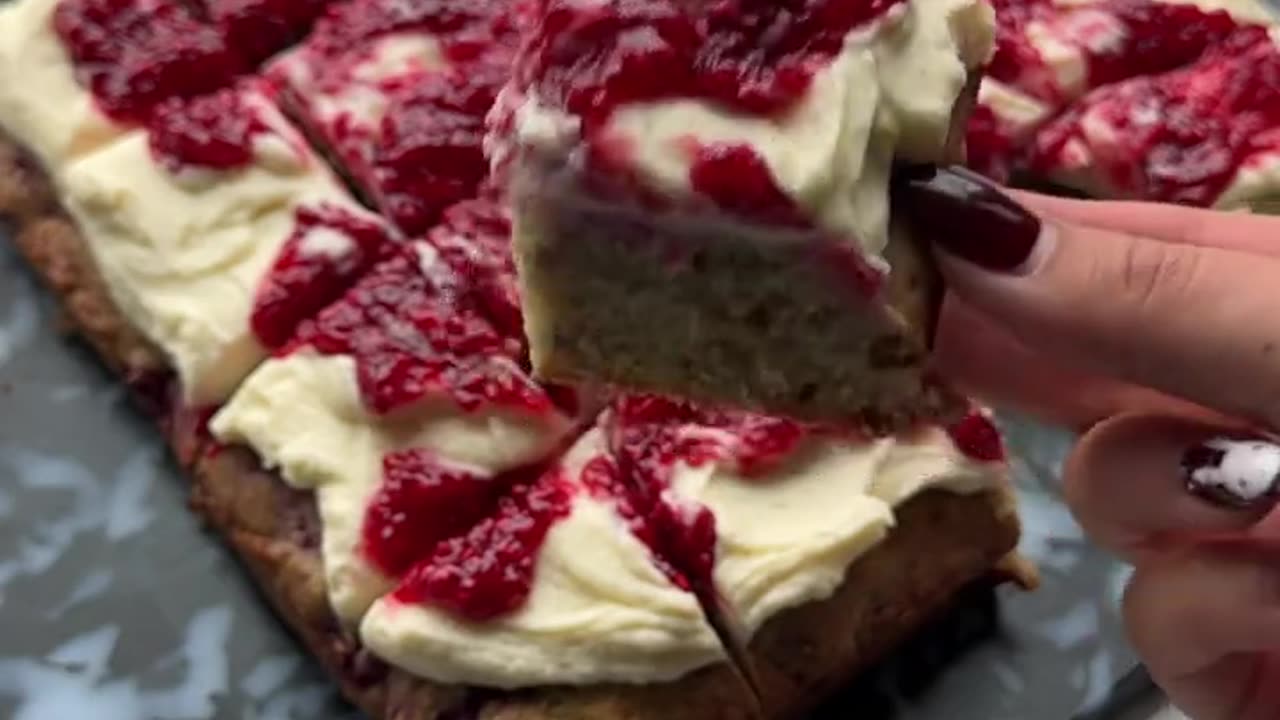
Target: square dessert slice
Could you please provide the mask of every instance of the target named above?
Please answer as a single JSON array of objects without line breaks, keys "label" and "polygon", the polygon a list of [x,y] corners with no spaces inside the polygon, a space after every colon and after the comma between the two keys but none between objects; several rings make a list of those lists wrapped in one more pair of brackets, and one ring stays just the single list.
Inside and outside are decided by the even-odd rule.
[{"label": "square dessert slice", "polygon": [[409,235],[425,232],[447,206],[472,196],[489,171],[481,150],[485,117],[501,85],[506,81],[516,42],[516,0],[480,0],[407,4],[394,0],[349,0],[333,6],[302,45],[273,62],[267,74],[284,89],[288,106],[322,147],[326,147],[367,197]]},{"label": "square dessert slice", "polygon": [[250,80],[209,95],[167,101],[153,111],[145,126],[129,132],[66,165],[55,177],[67,210],[76,223],[112,298],[129,322],[160,348],[178,375],[182,404],[192,408],[218,404],[273,349],[287,340],[296,324],[338,296],[396,241],[392,230],[377,217],[360,207],[278,111],[267,86],[259,81]]},{"label": "square dessert slice", "polygon": [[952,159],[951,128],[964,117],[967,93],[991,46],[991,9],[978,0],[756,2],[723,4],[655,0],[639,3],[546,1],[517,64],[516,76],[493,113],[493,161],[509,177],[515,211],[515,250],[535,371],[548,379],[585,380],[812,419],[897,428],[923,417],[956,415],[963,405],[930,376],[925,366],[939,287],[927,255],[890,222],[889,181],[895,162],[931,163]]},{"label": "square dessert slice", "polygon": [[[375,654],[428,679],[511,689],[537,685],[573,686],[493,699],[479,717],[640,718],[754,717],[745,695],[724,692],[733,685],[702,646],[706,633],[677,624],[678,593],[663,603],[653,588],[656,567],[674,590],[712,583],[753,639],[749,656],[762,679],[765,717],[799,717],[945,606],[952,593],[988,573],[1017,544],[1018,530],[998,436],[982,415],[972,415],[949,433],[937,428],[902,437],[852,438],[753,414],[713,412],[653,397],[623,397],[572,447],[558,467],[570,505],[545,533],[528,598],[517,609],[493,617],[461,618],[446,593],[456,579],[438,567],[503,536],[484,524],[414,569],[395,592],[376,601],[361,623],[361,636]],[[577,599],[610,589],[592,603],[593,630],[575,643]],[[618,634],[618,626],[649,635],[638,647],[639,634]]]},{"label": "square dessert slice", "polygon": [[1217,2],[1174,0],[1093,0],[1081,3],[1050,0],[996,0],[997,30],[996,51],[987,69],[967,138],[968,165],[1000,181],[1026,181],[1026,149],[1036,131],[1077,99],[1099,87],[1130,78],[1157,74],[1195,62],[1205,51],[1224,42],[1244,26],[1271,24],[1275,18],[1273,10],[1252,0]]},{"label": "square dessert slice", "polygon": [[[518,472],[549,457],[573,428],[571,396],[539,386],[522,369],[522,343],[496,327],[488,318],[470,279],[453,267],[431,240],[418,240],[375,267],[338,301],[302,325],[287,346],[251,374],[210,422],[215,437],[224,443],[245,445],[294,487],[315,491],[324,528],[325,562],[333,606],[341,619],[351,623],[406,570],[419,543],[473,517],[468,507],[487,510],[496,497],[481,491],[515,478],[493,479],[509,471]],[[444,483],[437,498],[425,485]]]},{"label": "square dessert slice", "polygon": [[1280,51],[1271,32],[1256,26],[1246,27],[1208,52],[1197,63],[1164,74],[1137,78],[1095,90],[1038,133],[1030,150],[1029,170],[1062,185],[1096,197],[1147,200],[1229,209],[1254,208],[1274,213],[1280,193],[1280,92],[1273,79],[1280,70]]}]

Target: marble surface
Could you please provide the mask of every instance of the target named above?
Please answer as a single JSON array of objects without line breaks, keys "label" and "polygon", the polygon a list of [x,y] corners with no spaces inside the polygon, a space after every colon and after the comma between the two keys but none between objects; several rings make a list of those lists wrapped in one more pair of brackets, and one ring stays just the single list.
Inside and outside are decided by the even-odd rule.
[{"label": "marble surface", "polygon": [[[233,560],[202,530],[185,508],[185,486],[154,434],[84,348],[57,335],[51,304],[0,238],[0,718],[23,720],[99,719],[103,720],[241,718],[259,720],[356,717],[263,606]],[[999,592],[1001,630],[953,663],[924,691],[892,699],[892,716],[918,720],[1063,720],[1104,707],[1114,682],[1135,665],[1120,628],[1117,601],[1129,571],[1089,545],[1059,499],[1056,472],[1070,438],[1014,420],[1008,424],[1012,446],[1025,458],[1017,467],[1026,528],[1023,550],[1042,567],[1044,586],[1038,593]]]}]

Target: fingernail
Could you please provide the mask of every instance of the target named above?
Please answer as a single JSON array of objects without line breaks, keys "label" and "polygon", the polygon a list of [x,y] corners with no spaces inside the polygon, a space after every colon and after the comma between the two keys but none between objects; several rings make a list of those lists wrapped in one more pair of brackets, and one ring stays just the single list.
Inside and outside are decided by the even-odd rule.
[{"label": "fingernail", "polygon": [[1041,221],[986,178],[962,167],[936,168],[933,172],[915,170],[903,174],[895,183],[895,209],[917,233],[955,256],[996,272],[1014,272],[1027,263],[1041,233]]},{"label": "fingernail", "polygon": [[1190,448],[1184,454],[1182,463],[1187,489],[1194,494],[1212,503],[1225,507],[1243,509],[1261,509],[1275,504],[1280,498],[1280,445],[1265,441],[1216,438]]}]

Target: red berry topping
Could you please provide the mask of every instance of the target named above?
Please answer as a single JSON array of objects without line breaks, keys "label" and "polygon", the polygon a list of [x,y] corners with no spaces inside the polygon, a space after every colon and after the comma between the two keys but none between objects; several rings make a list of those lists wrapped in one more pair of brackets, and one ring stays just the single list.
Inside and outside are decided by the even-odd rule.
[{"label": "red berry topping", "polygon": [[[446,207],[475,195],[489,168],[482,149],[486,116],[508,76],[518,39],[519,7],[511,0],[425,0],[411,4],[396,0],[358,0],[334,6],[306,42],[304,55],[322,93],[341,94],[355,84],[382,95],[387,111],[374,123],[347,113],[320,123],[319,131],[355,171],[357,181],[404,232],[415,235],[430,229]],[[356,72],[378,52],[382,41],[390,36],[430,38],[440,45],[445,67],[415,68],[373,81]]]},{"label": "red berry topping", "polygon": [[742,144],[713,144],[697,146],[690,170],[690,179],[693,189],[710,200],[721,209],[737,215],[754,218],[774,224],[804,226],[808,223],[800,209],[789,196],[780,189],[764,160],[751,146]]},{"label": "red berry topping", "polygon": [[996,52],[988,69],[989,76],[1018,86],[1024,91],[1051,102],[1067,100],[1040,52],[1031,42],[1027,26],[1037,23],[1058,42],[1078,49],[1086,63],[1086,87],[1095,87],[1131,77],[1162,72],[1194,61],[1207,49],[1223,41],[1238,29],[1238,25],[1225,11],[1206,11],[1189,4],[1170,3],[1159,0],[1113,0],[1066,7],[1051,0],[994,0],[998,20]]},{"label": "red berry topping", "polygon": [[399,578],[421,559],[430,555],[439,542],[465,534],[476,524],[492,513],[505,486],[499,479],[477,475],[467,471],[442,465],[430,452],[418,449],[390,453],[383,458],[383,482],[366,511],[363,529],[363,552],[381,571],[394,578]]},{"label": "red berry topping", "polygon": [[408,234],[424,231],[434,223],[446,207],[473,196],[489,171],[482,147],[485,130],[484,120],[504,77],[488,78],[469,72],[436,74],[419,78],[409,86],[395,93],[381,127],[381,138],[375,147],[373,163],[376,190],[381,205]]},{"label": "red berry topping", "polygon": [[596,494],[611,498],[635,535],[650,548],[656,564],[680,587],[700,592],[710,588],[716,545],[715,517],[706,507],[674,498],[668,491],[677,462],[692,466],[719,461],[733,462],[744,476],[756,475],[790,455],[807,435],[805,430],[791,421],[734,411],[718,411],[699,408],[686,402],[645,395],[630,395],[617,398],[605,426],[610,455],[593,460],[582,472],[583,484]]},{"label": "red berry topping", "polygon": [[387,226],[366,216],[358,216],[344,208],[324,204],[314,207],[301,207],[296,211],[293,230],[274,263],[259,285],[250,321],[254,334],[265,348],[274,349],[283,346],[301,323],[338,298],[378,260],[388,255],[398,244]]},{"label": "red berry topping", "polygon": [[977,411],[973,411],[960,421],[946,429],[959,450],[967,456],[980,462],[997,462],[1005,459],[1003,443],[998,430],[987,416]]},{"label": "red berry topping", "polygon": [[[992,0],[997,12],[996,52],[986,74],[1046,103],[1049,111],[1063,107],[1091,89],[1130,78],[1167,72],[1194,62],[1211,49],[1239,42],[1239,36],[1256,37],[1264,32],[1260,27],[1238,23],[1224,11],[1204,11],[1188,3],[1171,3],[1158,0],[1112,0],[1066,5],[1050,0]],[[1029,127],[1018,131],[1002,125],[991,110],[980,107],[971,118],[966,141],[970,166],[1003,182],[1024,165],[1026,136],[1037,128]],[[1031,41],[1031,25],[1057,43],[1075,49],[1083,58],[1086,73],[1080,87],[1061,87],[1054,70]]]},{"label": "red berry topping", "polygon": [[329,4],[331,0],[204,0],[205,10],[227,39],[229,44],[247,66],[255,66],[302,38]]},{"label": "red berry topping", "polygon": [[176,173],[187,167],[229,170],[249,165],[254,159],[253,136],[273,132],[252,109],[244,105],[242,91],[235,88],[227,88],[211,94],[192,98],[172,98],[157,106],[148,125],[150,147],[154,157],[171,172]]},{"label": "red berry topping", "polygon": [[462,275],[472,281],[478,301],[498,329],[512,337],[523,341],[523,323],[515,264],[511,248],[511,220],[505,204],[496,199],[496,191],[489,190],[480,198],[455,205],[446,212],[441,223],[430,235],[430,240]]},{"label": "red berry topping", "polygon": [[473,290],[464,278],[439,257],[429,263],[434,254],[429,247],[419,243],[376,267],[339,302],[326,308],[315,320],[304,323],[293,346],[308,345],[325,354],[347,354],[356,358],[358,383],[366,406],[376,414],[388,413],[430,396],[448,397],[467,412],[492,404],[540,414],[554,409],[546,391],[532,381],[520,367],[524,359],[520,343],[497,331],[473,300]]},{"label": "red berry topping", "polygon": [[449,59],[465,62],[492,50],[498,39],[508,42],[514,39],[515,24],[519,19],[512,0],[419,0],[412,2],[397,0],[357,0],[335,5],[318,24],[316,31],[308,40],[308,47],[315,52],[331,57],[343,57],[367,44],[370,40],[397,33],[426,33],[439,39]]},{"label": "red berry topping", "polygon": [[[1192,66],[1161,75],[1139,78],[1096,90],[1038,134],[1032,151],[1031,168],[1039,172],[1050,173],[1072,160],[1065,150],[1074,139],[1090,150],[1095,169],[1118,192],[1128,197],[1201,206],[1213,205],[1245,162],[1262,152],[1274,151],[1280,144],[1280,52],[1262,29],[1240,31]],[[1107,125],[1113,130],[1103,138],[1085,134],[1084,117],[1090,117],[1090,126]]]},{"label": "red berry topping", "polygon": [[199,23],[179,4],[170,0],[61,0],[55,14],[55,29],[68,49],[81,82],[91,89],[104,112],[122,122],[143,122],[158,103],[172,97],[191,97],[227,86],[244,69],[215,28]]},{"label": "red berry topping", "polygon": [[807,91],[812,74],[840,50],[848,33],[883,16],[902,0],[737,0],[733,2],[678,2],[674,0],[611,0],[584,4],[575,0],[540,0],[537,26],[521,59],[519,72],[523,82],[535,86],[539,96],[597,124],[623,103],[673,97],[702,97],[745,112],[776,113],[786,109]]},{"label": "red berry topping", "polygon": [[631,532],[649,549],[654,564],[677,586],[688,591],[700,591],[711,587],[716,542],[715,517],[707,508],[694,504],[679,504],[661,494],[670,478],[664,476],[659,484],[653,484],[658,478],[636,475],[632,464],[617,456],[608,455],[595,458],[583,468],[580,480],[593,495],[611,501]]},{"label": "red berry topping", "polygon": [[466,534],[441,542],[429,557],[412,568],[394,594],[393,598],[406,603],[429,603],[439,605],[473,621],[486,621],[517,609],[526,601],[531,590],[539,552],[552,525],[570,512],[572,491],[558,470],[551,470],[531,485],[519,485],[499,501],[496,511],[473,527]]}]

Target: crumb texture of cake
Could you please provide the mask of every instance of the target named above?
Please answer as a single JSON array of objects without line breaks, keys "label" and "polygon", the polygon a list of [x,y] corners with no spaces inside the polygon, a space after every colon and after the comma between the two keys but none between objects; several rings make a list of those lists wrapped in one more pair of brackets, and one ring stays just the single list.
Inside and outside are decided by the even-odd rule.
[{"label": "crumb texture of cake", "polygon": [[534,369],[547,378],[596,382],[816,420],[902,428],[921,418],[951,418],[961,405],[925,368],[939,286],[927,256],[890,221],[889,184],[894,163],[932,163],[956,158],[954,129],[993,44],[992,8],[977,0],[906,0],[862,3],[806,2],[706,5],[654,2],[642,12],[628,3],[546,1],[491,118],[490,156],[498,173],[510,180],[516,216],[516,250]]}]

